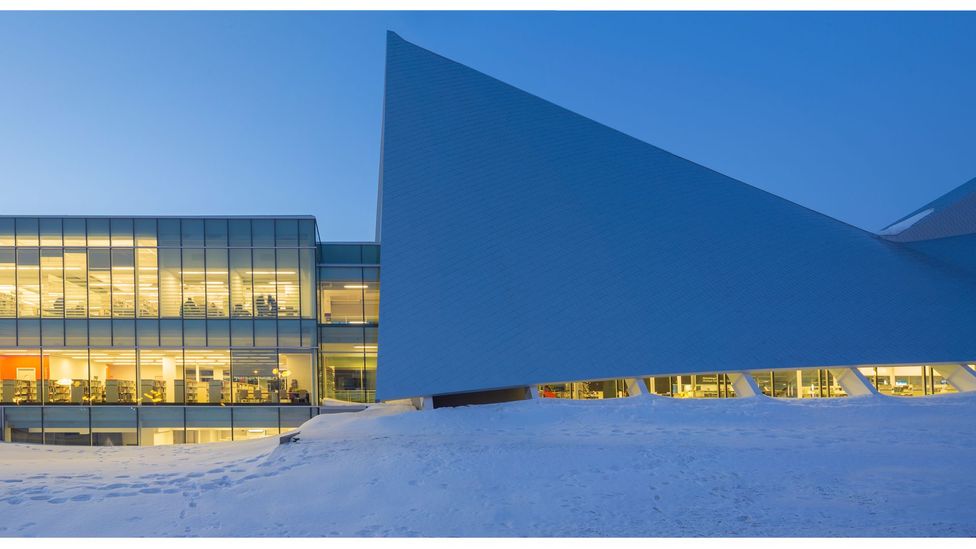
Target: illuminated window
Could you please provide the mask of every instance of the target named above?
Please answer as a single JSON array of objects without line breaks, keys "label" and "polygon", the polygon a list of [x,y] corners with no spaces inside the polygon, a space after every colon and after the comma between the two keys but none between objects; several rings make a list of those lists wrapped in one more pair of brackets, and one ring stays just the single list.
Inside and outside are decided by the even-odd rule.
[{"label": "illuminated window", "polygon": [[228,318],[229,287],[228,260],[227,250],[222,248],[206,249],[206,290],[207,318]]},{"label": "illuminated window", "polygon": [[17,298],[18,318],[35,318],[39,316],[40,308],[40,287],[39,252],[38,248],[18,248],[17,253]]},{"label": "illuminated window", "polygon": [[91,404],[91,398],[89,379],[89,359],[87,350],[53,350],[44,348],[42,362],[44,371],[43,378],[45,389],[45,404]]},{"label": "illuminated window", "polygon": [[175,248],[162,248],[158,250],[159,269],[160,313],[163,318],[180,318],[182,301],[181,282],[180,273],[181,269],[180,250]]},{"label": "illuminated window", "polygon": [[141,350],[139,354],[140,375],[139,392],[139,397],[144,405],[172,404],[184,402],[184,383],[183,350]]},{"label": "illuminated window", "polygon": [[181,317],[186,318],[206,318],[206,278],[204,249],[183,248],[182,253],[183,266],[182,275],[182,298]]},{"label": "illuminated window", "polygon": [[16,257],[14,248],[2,248],[0,251],[0,317],[7,318],[11,318],[16,317]]},{"label": "illuminated window", "polygon": [[253,316],[252,299],[252,280],[251,249],[230,249],[230,279],[231,315],[235,318],[249,318]]},{"label": "illuminated window", "polygon": [[[276,281],[278,312],[278,318],[298,318],[300,314],[300,295],[298,249],[276,249],[277,263]],[[297,239],[297,232],[295,238]]]},{"label": "illuminated window", "polygon": [[61,248],[41,249],[40,267],[41,271],[41,298],[42,316],[46,318],[60,318],[64,316],[64,310],[65,304],[64,291],[63,253]]},{"label": "illuminated window", "polygon": [[319,276],[319,287],[320,295],[319,308],[320,322],[326,324],[346,324],[361,325],[365,324],[364,311],[364,290],[369,289],[370,284],[376,284],[363,281],[363,269],[356,267],[329,267],[320,269]]},{"label": "illuminated window", "polygon": [[93,318],[111,317],[111,258],[109,249],[88,249],[88,284],[89,316]]},{"label": "illuminated window", "polygon": [[269,318],[277,318],[278,310],[278,301],[275,272],[275,249],[253,249],[253,284],[255,316]]},{"label": "illuminated window", "polygon": [[65,317],[70,318],[87,318],[87,281],[88,277],[87,260],[87,252],[83,249],[64,249],[64,267]]},{"label": "illuminated window", "polygon": [[230,350],[212,349],[205,350],[186,350],[184,354],[185,386],[185,398],[187,404],[231,404]]},{"label": "illuminated window", "polygon": [[134,349],[91,349],[90,354],[90,377],[92,400],[94,404],[135,404],[139,399],[136,383],[136,354]]},{"label": "illuminated window", "polygon": [[136,275],[138,306],[138,316],[154,318],[159,315],[159,297],[157,251],[155,248],[137,248],[136,253]]},{"label": "illuminated window", "polygon": [[135,271],[134,250],[130,248],[116,248],[111,250],[112,268],[112,294],[113,314],[114,318],[133,318],[135,314]]}]

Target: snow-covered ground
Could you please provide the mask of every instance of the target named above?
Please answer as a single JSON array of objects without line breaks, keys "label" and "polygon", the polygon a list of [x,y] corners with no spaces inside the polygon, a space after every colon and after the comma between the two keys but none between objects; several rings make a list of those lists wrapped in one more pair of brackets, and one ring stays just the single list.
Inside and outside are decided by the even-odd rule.
[{"label": "snow-covered ground", "polygon": [[968,394],[913,399],[875,398],[790,401],[765,399],[681,400],[653,397],[598,401],[534,401],[418,412],[403,407],[375,406],[364,412],[317,417],[305,425],[299,442],[278,447],[276,438],[215,445],[129,448],[81,448],[0,444],[0,535],[13,536],[903,536],[974,536],[976,527],[976,398]]}]

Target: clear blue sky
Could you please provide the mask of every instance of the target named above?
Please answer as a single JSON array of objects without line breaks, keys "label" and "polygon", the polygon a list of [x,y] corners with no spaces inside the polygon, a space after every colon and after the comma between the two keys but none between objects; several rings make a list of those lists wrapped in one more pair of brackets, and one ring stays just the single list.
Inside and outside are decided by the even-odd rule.
[{"label": "clear blue sky", "polygon": [[515,13],[4,13],[0,14],[0,214],[315,214],[323,239],[370,240],[374,232],[382,99],[385,30],[394,30],[406,39],[667,150],[857,226],[874,231],[976,175],[976,13],[848,14]]}]

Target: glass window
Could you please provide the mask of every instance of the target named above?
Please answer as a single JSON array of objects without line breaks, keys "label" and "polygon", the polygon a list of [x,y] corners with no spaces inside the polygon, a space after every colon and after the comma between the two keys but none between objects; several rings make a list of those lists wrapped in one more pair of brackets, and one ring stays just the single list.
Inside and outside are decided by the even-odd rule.
[{"label": "glass window", "polygon": [[276,240],[277,246],[294,247],[298,246],[298,219],[277,219],[275,223]]},{"label": "glass window", "polygon": [[300,299],[299,272],[298,249],[276,249],[277,262],[276,285],[275,283],[278,315],[279,318],[300,318]]},{"label": "glass window", "polygon": [[331,267],[320,269],[319,285],[320,297],[319,307],[320,313],[320,322],[326,324],[347,324],[360,325],[365,324],[364,313],[364,291],[370,284],[362,280],[363,270],[357,267]]},{"label": "glass window", "polygon": [[139,410],[140,444],[144,446],[153,446],[177,444],[184,444],[184,409],[180,407],[143,407]]},{"label": "glass window", "polygon": [[276,352],[272,350],[232,350],[232,373],[234,385],[234,404],[253,404],[280,403],[282,394],[281,378],[277,374],[278,366]]},{"label": "glass window", "polygon": [[177,247],[181,245],[180,232],[180,220],[172,218],[159,218],[157,221],[159,246],[170,247]]},{"label": "glass window", "polygon": [[43,442],[42,419],[42,407],[8,407],[3,408],[4,420],[4,441],[7,442],[39,444]]},{"label": "glass window", "polygon": [[17,246],[39,246],[38,231],[38,218],[16,218],[16,242]]},{"label": "glass window", "polygon": [[59,218],[39,218],[40,246],[62,246],[62,220]]},{"label": "glass window", "polygon": [[15,220],[12,218],[5,218],[0,218],[0,246],[13,246],[16,244],[15,233]]},{"label": "glass window", "polygon": [[227,442],[232,440],[231,423],[231,409],[222,407],[202,407],[198,408],[187,408],[186,413],[186,443],[198,443]]},{"label": "glass window", "polygon": [[83,249],[64,249],[64,268],[65,314],[66,318],[87,318],[88,270],[87,252]]},{"label": "glass window", "polygon": [[301,321],[297,320],[280,320],[278,323],[278,345],[284,347],[301,347]]},{"label": "glass window", "polygon": [[253,283],[255,311],[257,317],[273,318],[277,316],[278,310],[275,270],[275,249],[253,249]]},{"label": "glass window", "polygon": [[0,346],[16,346],[16,319],[2,319],[0,322]]},{"label": "glass window", "polygon": [[88,321],[79,319],[70,319],[65,321],[65,344],[68,346],[84,346],[88,345]]},{"label": "glass window", "polygon": [[312,367],[313,353],[305,352],[280,352],[278,356],[278,367],[276,375],[281,389],[280,403],[309,405],[313,402],[312,387]]},{"label": "glass window", "polygon": [[359,245],[353,244],[326,244],[322,246],[323,254],[323,263],[332,264],[361,264],[362,260],[361,249]]},{"label": "glass window", "polygon": [[85,405],[90,404],[89,371],[89,362],[88,351],[84,349],[76,350],[55,350],[45,349],[42,360],[44,371],[43,380],[46,404],[66,404]]},{"label": "glass window", "polygon": [[63,231],[64,246],[87,246],[86,229],[86,222],[84,218],[66,218],[62,219]]},{"label": "glass window", "polygon": [[221,248],[206,249],[206,284],[207,314],[208,318],[228,318],[229,288],[228,257],[228,250]]},{"label": "glass window", "polygon": [[160,320],[160,346],[183,346],[183,330],[182,321],[178,319],[168,319],[164,320]]},{"label": "glass window", "polygon": [[293,430],[299,427],[306,422],[312,417],[312,409],[303,407],[299,408],[279,408],[280,425],[282,432]]},{"label": "glass window", "polygon": [[204,229],[204,220],[200,219],[181,219],[182,231],[182,245],[185,247],[203,247],[205,244]]},{"label": "glass window", "polygon": [[274,220],[270,219],[251,219],[253,246],[260,247],[275,247]]},{"label": "glass window", "polygon": [[126,319],[117,319],[112,321],[112,342],[113,346],[129,346],[134,347],[136,343],[135,338],[135,321]]},{"label": "glass window", "polygon": [[380,264],[380,245],[363,245],[361,249],[362,251],[362,260],[364,264]]},{"label": "glass window", "polygon": [[18,343],[19,346],[40,346],[40,321],[37,319],[19,319],[17,323]]},{"label": "glass window", "polygon": [[130,247],[134,245],[133,230],[133,220],[128,218],[111,218],[111,242],[112,246],[126,246]]},{"label": "glass window", "polygon": [[89,278],[88,283],[89,317],[111,317],[111,258],[110,251],[106,249],[88,249],[88,272]]},{"label": "glass window", "polygon": [[316,244],[316,227],[315,220],[311,219],[301,219],[299,222],[299,233],[298,237],[299,241],[298,245],[304,247],[314,247]]},{"label": "glass window", "polygon": [[91,319],[88,321],[89,343],[93,346],[103,346],[107,347],[112,345],[111,320],[101,319]]},{"label": "glass window", "polygon": [[41,274],[41,300],[42,316],[48,318],[60,318],[64,316],[64,286],[63,253],[62,248],[46,248],[41,250],[40,264]]},{"label": "glass window", "polygon": [[158,244],[156,234],[156,219],[152,218],[138,218],[134,220],[135,244],[138,246],[156,247]]},{"label": "glass window", "polygon": [[237,347],[250,347],[254,345],[253,334],[253,323],[249,320],[231,320],[231,345]]},{"label": "glass window", "polygon": [[140,347],[155,347],[159,346],[159,321],[154,319],[141,319],[136,321],[137,331],[137,342]]},{"label": "glass window", "polygon": [[255,346],[264,347],[273,347],[277,345],[277,322],[273,320],[259,320],[254,320],[254,332]]},{"label": "glass window", "polygon": [[87,222],[88,246],[110,246],[110,220],[107,218],[88,218]]},{"label": "glass window", "polygon": [[229,253],[230,257],[230,277],[231,313],[234,318],[249,318],[253,315],[252,300],[252,282],[251,249],[230,249]]},{"label": "glass window", "polygon": [[203,249],[183,248],[182,253],[183,268],[182,275],[182,283],[183,299],[181,313],[182,318],[205,318],[206,308],[206,284],[205,255]]},{"label": "glass window", "polygon": [[96,407],[91,410],[92,446],[134,446],[138,444],[137,418],[136,407],[110,407],[102,408]]},{"label": "glass window", "polygon": [[378,324],[380,292],[380,272],[379,268],[363,268],[363,277],[364,321],[368,324]]},{"label": "glass window", "polygon": [[37,404],[41,403],[40,387],[39,382],[42,378],[40,352],[35,349],[5,349],[0,351],[0,375],[2,386],[2,404]]},{"label": "glass window", "polygon": [[144,405],[179,404],[184,402],[184,379],[183,350],[141,350],[139,354],[140,374],[140,399]]},{"label": "glass window", "polygon": [[316,347],[316,325],[315,321],[309,321],[303,320],[301,323],[301,347]]},{"label": "glass window", "polygon": [[42,346],[60,347],[65,345],[64,332],[64,321],[61,319],[45,319],[41,321],[41,342]]},{"label": "glass window", "polygon": [[112,309],[114,318],[134,318],[135,314],[135,265],[134,250],[130,248],[116,248],[111,250],[112,270]]},{"label": "glass window", "polygon": [[206,247],[222,247],[227,246],[228,239],[227,228],[227,219],[207,219],[205,222]]},{"label": "glass window", "polygon": [[18,306],[18,316],[22,318],[29,317],[40,317],[40,286],[39,253],[38,248],[18,248],[17,253],[17,284]]},{"label": "glass window", "polygon": [[226,347],[230,345],[230,330],[229,321],[225,320],[207,320],[207,345],[210,346]]},{"label": "glass window", "polygon": [[0,317],[12,318],[16,316],[17,310],[16,305],[17,301],[16,292],[17,288],[16,281],[16,257],[14,248],[0,248]]},{"label": "glass window", "polygon": [[799,371],[800,381],[800,390],[798,394],[800,398],[809,398],[826,396],[825,389],[822,382],[822,371],[815,369],[804,369]]},{"label": "glass window", "polygon": [[299,250],[300,268],[300,285],[301,313],[302,318],[315,319],[315,271],[315,252],[313,248],[305,249]]},{"label": "glass window", "polygon": [[279,434],[278,419],[278,408],[256,407],[245,407],[233,409],[233,421],[234,429],[233,440],[238,441],[259,438]]},{"label": "glass window", "polygon": [[44,425],[44,444],[91,446],[89,407],[47,407],[43,409]]},{"label": "glass window", "polygon": [[154,318],[159,316],[159,294],[157,248],[137,248],[136,253],[136,276],[138,307],[137,311],[139,317],[147,317]]},{"label": "glass window", "polygon": [[249,219],[228,219],[229,239],[229,245],[235,247],[251,247],[251,227]]},{"label": "glass window", "polygon": [[323,365],[325,396],[339,400],[354,402],[366,402],[365,381],[364,377],[365,359],[363,353],[354,351],[345,353],[329,352],[323,354]]},{"label": "glass window", "polygon": [[184,345],[188,347],[202,347],[206,346],[206,321],[201,319],[183,320],[183,333]]},{"label": "glass window", "polygon": [[185,396],[187,404],[231,404],[230,358],[230,351],[217,349],[184,350],[185,386]]},{"label": "glass window", "polygon": [[131,405],[137,403],[136,380],[136,354],[134,349],[91,349],[90,354],[90,368],[93,404],[122,404]]},{"label": "glass window", "polygon": [[158,250],[159,271],[160,311],[161,316],[165,318],[177,318],[181,316],[182,301],[181,278],[180,274],[181,268],[180,249],[163,248]]}]

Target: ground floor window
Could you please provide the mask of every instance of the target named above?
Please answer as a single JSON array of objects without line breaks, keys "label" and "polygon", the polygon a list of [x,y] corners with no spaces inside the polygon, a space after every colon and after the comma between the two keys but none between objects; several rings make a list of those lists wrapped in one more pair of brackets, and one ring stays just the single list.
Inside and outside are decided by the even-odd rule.
[{"label": "ground floor window", "polygon": [[319,413],[318,407],[248,406],[161,406],[157,407],[61,406],[5,406],[0,411],[3,441],[44,444],[97,446],[158,445],[239,441],[276,435],[298,427]]}]

